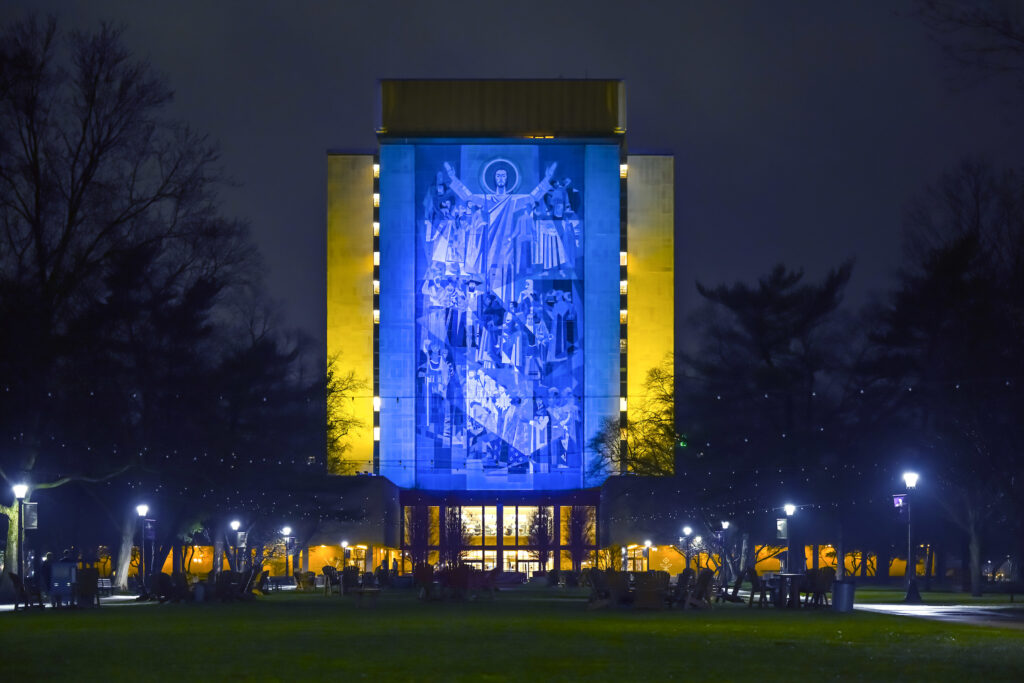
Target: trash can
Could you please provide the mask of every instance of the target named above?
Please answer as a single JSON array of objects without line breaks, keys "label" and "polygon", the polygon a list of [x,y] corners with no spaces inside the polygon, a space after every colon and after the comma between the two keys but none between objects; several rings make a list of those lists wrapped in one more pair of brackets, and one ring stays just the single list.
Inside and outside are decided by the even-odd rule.
[{"label": "trash can", "polygon": [[832,590],[833,594],[833,609],[838,612],[849,612],[853,610],[855,591],[855,581],[851,580],[836,580],[833,584]]}]

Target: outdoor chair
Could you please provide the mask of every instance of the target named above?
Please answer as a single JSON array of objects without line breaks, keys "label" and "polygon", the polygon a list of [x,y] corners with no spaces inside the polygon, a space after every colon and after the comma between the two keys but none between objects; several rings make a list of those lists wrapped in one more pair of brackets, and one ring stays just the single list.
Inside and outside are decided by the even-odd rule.
[{"label": "outdoor chair", "polygon": [[610,593],[608,589],[605,572],[596,568],[586,570],[591,589],[591,593],[588,602],[588,609],[596,609],[612,605]]},{"label": "outdoor chair", "polygon": [[693,587],[693,583],[695,578],[695,571],[691,568],[687,568],[677,576],[676,583],[668,598],[671,605],[676,605],[685,606],[686,601]]},{"label": "outdoor chair", "polygon": [[635,583],[634,606],[638,609],[664,609],[666,605],[666,598],[669,588],[667,575],[663,572],[652,572],[637,573]]},{"label": "outdoor chair", "polygon": [[749,567],[745,572],[745,576],[750,580],[751,586],[749,602],[747,607],[752,607],[756,598],[758,601],[758,606],[763,607],[770,602],[768,594],[770,590],[766,580],[758,575],[755,568]]},{"label": "outdoor chair", "polygon": [[628,578],[625,572],[614,571],[609,569],[605,575],[610,599],[612,605],[623,605],[632,604],[635,595],[630,591],[628,584]]},{"label": "outdoor chair", "polygon": [[803,606],[810,606],[818,578],[819,570],[814,568],[810,568],[805,570],[804,576],[800,579],[801,583],[799,586],[794,586],[795,592],[804,594],[802,602]]},{"label": "outdoor chair", "polygon": [[698,575],[693,589],[690,593],[683,605],[684,609],[689,608],[703,609],[711,606],[711,599],[712,581],[715,573],[710,569],[704,567]]},{"label": "outdoor chair", "polygon": [[827,607],[830,604],[828,595],[832,590],[832,586],[835,580],[836,574],[836,569],[832,567],[825,567],[818,570],[814,584],[812,595],[812,606],[819,607],[823,605]]},{"label": "outdoor chair", "polygon": [[738,595],[739,591],[744,580],[744,573],[739,573],[730,590],[724,583],[716,594],[715,602],[733,602],[740,603],[744,601]]},{"label": "outdoor chair", "polygon": [[428,563],[423,563],[418,565],[414,568],[413,575],[415,585],[418,589],[418,595],[420,600],[429,600],[432,598],[434,578],[433,567]]},{"label": "outdoor chair", "polygon": [[312,592],[315,588],[315,582],[316,574],[310,571],[304,572],[300,571],[295,574],[296,584],[297,590],[305,592]]},{"label": "outdoor chair", "polygon": [[227,602],[241,598],[242,590],[242,575],[236,571],[227,570],[221,572],[216,579],[216,595],[219,600]]},{"label": "outdoor chair", "polygon": [[20,575],[13,572],[9,574],[14,587],[15,595],[14,611],[27,610],[35,605],[42,609],[43,605],[41,592],[36,581],[23,581]]},{"label": "outdoor chair", "polygon": [[325,579],[324,585],[325,591],[325,595],[329,595],[336,590],[340,595],[341,591],[341,578],[336,568],[332,566],[328,565],[321,568]]},{"label": "outdoor chair", "polygon": [[496,588],[497,577],[500,569],[496,567],[488,571],[471,570],[469,589],[473,598],[478,597],[480,593],[486,591],[491,599],[493,599]]},{"label": "outdoor chair", "polygon": [[76,601],[77,606],[82,607],[100,606],[98,586],[98,570],[94,568],[84,568],[77,571],[77,581],[75,585]]}]

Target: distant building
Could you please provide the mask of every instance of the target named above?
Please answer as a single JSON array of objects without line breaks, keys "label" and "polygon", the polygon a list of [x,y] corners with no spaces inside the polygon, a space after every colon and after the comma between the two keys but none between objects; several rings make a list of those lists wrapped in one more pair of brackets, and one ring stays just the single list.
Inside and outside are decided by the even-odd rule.
[{"label": "distant building", "polygon": [[[382,81],[377,151],[363,154],[329,152],[327,166],[327,354],[338,359],[338,369],[366,380],[366,390],[345,405],[366,427],[351,434],[349,451],[330,465],[334,474],[381,478],[380,484],[358,489],[394,499],[366,507],[394,512],[331,532],[359,547],[358,561],[367,568],[397,562],[408,570],[413,519],[419,510],[429,523],[428,550],[433,558],[441,548],[446,516],[456,509],[466,530],[464,558],[477,566],[530,573],[539,569],[529,523],[541,505],[549,508],[556,530],[550,567],[568,567],[570,506],[583,506],[600,519],[601,488],[611,473],[586,446],[604,421],[620,419],[641,396],[646,373],[674,349],[673,156],[628,154],[626,146],[625,85],[610,80]],[[643,540],[606,538],[618,526],[602,521],[587,541],[591,549]]]}]

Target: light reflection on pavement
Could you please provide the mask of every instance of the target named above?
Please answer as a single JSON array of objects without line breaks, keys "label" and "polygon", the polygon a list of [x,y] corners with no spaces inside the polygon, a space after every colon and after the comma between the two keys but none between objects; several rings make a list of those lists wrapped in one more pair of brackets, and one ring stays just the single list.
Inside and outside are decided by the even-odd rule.
[{"label": "light reflection on pavement", "polygon": [[915,617],[948,622],[1024,629],[1024,605],[997,605],[985,606],[963,605],[912,605],[897,603],[895,604],[855,604],[855,609],[865,611],[911,617]]}]

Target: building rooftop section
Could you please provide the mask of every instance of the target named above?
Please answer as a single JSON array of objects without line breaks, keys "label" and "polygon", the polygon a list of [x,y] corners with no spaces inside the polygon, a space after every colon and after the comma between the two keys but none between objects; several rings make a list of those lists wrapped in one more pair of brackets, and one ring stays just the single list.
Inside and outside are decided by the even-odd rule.
[{"label": "building rooftop section", "polygon": [[552,138],[557,137],[606,137],[624,135],[626,128],[625,83],[619,80],[579,79],[535,80],[472,80],[396,79],[380,81],[380,118],[376,132],[382,137],[461,136]]}]

